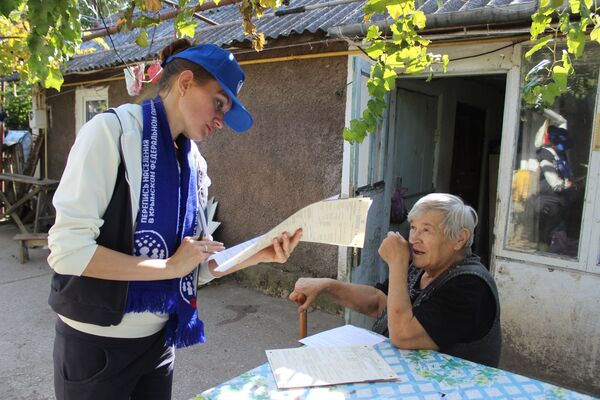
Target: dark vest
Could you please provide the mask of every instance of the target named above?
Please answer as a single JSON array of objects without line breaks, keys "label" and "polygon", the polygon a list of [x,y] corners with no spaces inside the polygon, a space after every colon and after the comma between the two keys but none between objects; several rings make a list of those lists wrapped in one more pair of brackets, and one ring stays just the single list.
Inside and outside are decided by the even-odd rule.
[{"label": "dark vest", "polygon": [[[51,279],[51,288],[48,303],[55,312],[68,318],[81,322],[105,326],[115,325],[120,323],[124,314],[129,283],[125,281],[117,281],[70,275],[62,275],[54,272]],[[130,189],[126,179],[124,159],[119,139],[119,147],[121,159],[118,169],[114,190],[107,208],[102,218],[104,222],[100,229],[100,234],[96,240],[97,244],[128,255],[133,254],[133,228]]]},{"label": "dark vest", "polygon": [[[501,335],[500,312],[500,304],[496,285],[491,275],[479,261],[477,256],[468,257],[459,264],[450,268],[432,282],[422,291],[412,303],[413,308],[428,300],[435,292],[450,280],[460,275],[473,275],[479,277],[488,285],[494,296],[496,305],[496,309],[494,321],[488,333],[478,340],[473,342],[463,343],[457,343],[443,350],[444,353],[478,363],[494,367],[498,366],[500,357],[502,337]],[[374,324],[372,330],[381,334],[389,336],[387,324],[387,307]]]}]

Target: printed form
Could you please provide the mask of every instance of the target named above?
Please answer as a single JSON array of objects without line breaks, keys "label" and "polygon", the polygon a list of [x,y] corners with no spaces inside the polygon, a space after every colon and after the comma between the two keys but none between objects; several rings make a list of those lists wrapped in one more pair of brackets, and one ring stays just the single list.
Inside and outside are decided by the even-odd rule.
[{"label": "printed form", "polygon": [[266,351],[268,361],[279,389],[321,386],[361,382],[398,380],[398,376],[381,356],[370,346],[305,347],[298,348],[271,350]]},{"label": "printed form", "polygon": [[213,255],[209,259],[213,259],[217,262],[218,266],[215,270],[219,272],[224,272],[261,250],[271,245],[273,239],[285,231],[292,235],[299,228],[304,229],[301,241],[362,248],[364,244],[367,218],[369,208],[372,202],[370,198],[349,198],[347,199],[328,199],[311,204],[298,211],[265,234],[252,239]]}]

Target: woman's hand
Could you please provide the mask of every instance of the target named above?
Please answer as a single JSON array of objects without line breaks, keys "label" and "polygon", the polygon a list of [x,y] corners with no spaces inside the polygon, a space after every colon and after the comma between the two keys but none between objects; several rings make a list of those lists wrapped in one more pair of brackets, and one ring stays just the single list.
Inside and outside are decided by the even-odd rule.
[{"label": "woman's hand", "polygon": [[182,277],[188,274],[201,263],[210,257],[213,253],[225,250],[223,243],[210,240],[204,238],[201,240],[186,236],[176,251],[171,257],[167,259],[167,268],[171,269],[175,277]]},{"label": "woman's hand", "polygon": [[378,250],[379,254],[388,265],[391,268],[403,267],[407,269],[410,256],[410,248],[408,242],[397,232],[388,232],[387,236],[383,241]]},{"label": "woman's hand", "polygon": [[284,233],[273,239],[273,244],[259,251],[247,259],[230,268],[224,272],[220,272],[214,271],[217,267],[216,262],[210,262],[208,266],[211,273],[214,277],[219,277],[224,276],[262,262],[285,263],[298,244],[302,234],[302,230],[298,229],[292,237],[290,238],[288,234]]},{"label": "woman's hand", "polygon": [[302,235],[302,229],[297,229],[291,239],[286,231],[274,239],[272,245],[256,253],[255,257],[258,262],[272,262],[281,264],[286,262],[299,243]]},{"label": "woman's hand", "polygon": [[289,299],[297,304],[298,308],[298,312],[302,312],[306,310],[315,302],[317,297],[327,288],[328,278],[301,278],[296,282],[293,292],[289,295]]},{"label": "woman's hand", "polygon": [[574,182],[569,179],[565,179],[565,181],[564,185],[565,189],[570,189],[574,187]]}]

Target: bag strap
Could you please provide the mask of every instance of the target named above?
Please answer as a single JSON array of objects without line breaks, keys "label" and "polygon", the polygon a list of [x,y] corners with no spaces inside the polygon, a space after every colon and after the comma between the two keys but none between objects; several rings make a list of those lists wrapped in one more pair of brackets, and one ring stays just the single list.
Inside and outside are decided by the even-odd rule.
[{"label": "bag strap", "polygon": [[115,108],[111,108],[107,110],[106,109],[105,113],[110,113],[115,115],[119,123],[120,128],[120,132],[118,140],[119,146],[119,151],[122,163],[124,160],[122,145],[121,138],[123,134],[124,130],[123,129],[123,125],[121,119],[118,114],[118,113]]},{"label": "bag strap", "polygon": [[[120,161],[119,171],[121,168],[123,169],[126,181],[129,182],[129,176],[123,150],[122,138],[124,133],[123,120],[119,117],[119,113],[116,108],[110,108],[104,112],[106,113],[110,113],[115,115],[119,123],[120,128],[120,132],[118,140],[119,146]],[[131,123],[127,127],[129,130],[131,127]]]},{"label": "bag strap", "polygon": [[97,243],[114,250],[128,254],[132,254],[133,244],[133,229],[130,190],[128,181],[127,170],[122,145],[123,126],[119,117],[118,112],[114,109],[109,109],[104,113],[112,113],[117,117],[120,127],[120,133],[118,138],[120,159],[117,171],[117,175],[109,203],[102,217],[105,221],[100,229],[100,233],[97,239]]}]

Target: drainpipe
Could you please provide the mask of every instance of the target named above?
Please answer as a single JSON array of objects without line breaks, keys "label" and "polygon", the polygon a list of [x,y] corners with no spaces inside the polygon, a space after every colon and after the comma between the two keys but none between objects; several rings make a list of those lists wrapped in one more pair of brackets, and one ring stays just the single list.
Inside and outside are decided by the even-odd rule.
[{"label": "drainpipe", "polygon": [[[530,22],[532,13],[536,11],[538,7],[538,1],[529,1],[506,7],[486,7],[464,11],[444,12],[427,15],[426,29],[446,28],[488,25],[507,23]],[[389,32],[389,28],[393,20],[389,18],[371,23],[359,23],[350,25],[333,27],[328,29],[328,35],[332,37],[348,37],[365,36],[370,25],[375,24],[385,33]]]}]

